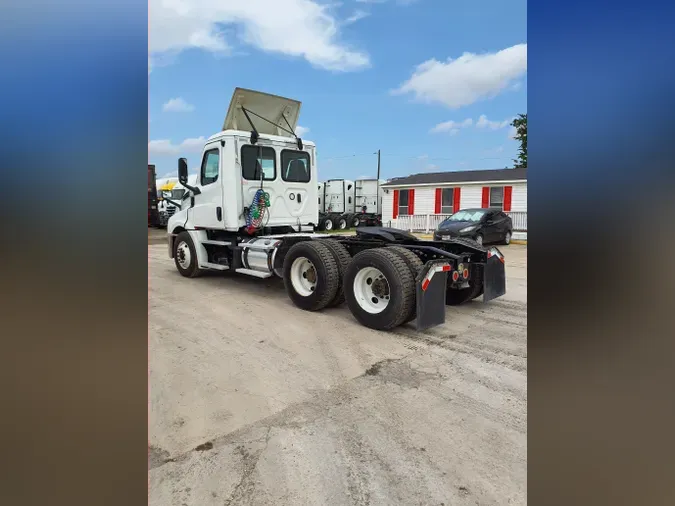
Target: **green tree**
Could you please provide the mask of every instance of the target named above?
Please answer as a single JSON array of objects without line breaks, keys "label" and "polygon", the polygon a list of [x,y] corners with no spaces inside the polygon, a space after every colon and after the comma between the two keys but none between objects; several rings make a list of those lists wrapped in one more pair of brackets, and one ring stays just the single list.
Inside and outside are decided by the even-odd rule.
[{"label": "green tree", "polygon": [[516,129],[516,133],[514,137],[520,144],[518,154],[518,158],[513,160],[515,164],[515,168],[522,168],[527,167],[527,114],[520,114],[512,121],[511,126]]}]

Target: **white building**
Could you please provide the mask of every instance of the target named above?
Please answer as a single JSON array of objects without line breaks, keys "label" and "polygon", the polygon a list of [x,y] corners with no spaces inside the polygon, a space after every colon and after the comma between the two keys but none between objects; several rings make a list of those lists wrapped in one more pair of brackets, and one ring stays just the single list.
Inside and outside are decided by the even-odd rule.
[{"label": "white building", "polygon": [[457,211],[470,208],[499,208],[512,217],[514,228],[514,239],[526,238],[527,230],[527,168],[511,169],[481,170],[415,174],[407,177],[395,178],[382,185],[384,192],[382,206],[382,225],[418,232],[429,232],[434,230],[442,220]]}]

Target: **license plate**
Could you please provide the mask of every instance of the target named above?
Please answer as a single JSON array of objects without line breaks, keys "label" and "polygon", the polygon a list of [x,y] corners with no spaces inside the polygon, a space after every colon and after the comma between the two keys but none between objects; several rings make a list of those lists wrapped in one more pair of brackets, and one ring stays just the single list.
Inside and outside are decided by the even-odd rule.
[{"label": "license plate", "polygon": [[450,236],[448,235],[444,235],[443,237],[442,235],[442,240],[450,240]]}]

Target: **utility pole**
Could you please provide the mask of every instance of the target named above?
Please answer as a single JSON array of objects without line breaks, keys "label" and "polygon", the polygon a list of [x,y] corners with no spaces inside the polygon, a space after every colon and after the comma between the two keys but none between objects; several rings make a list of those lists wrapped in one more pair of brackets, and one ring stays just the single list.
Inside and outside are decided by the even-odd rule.
[{"label": "utility pole", "polygon": [[380,161],[380,151],[378,148],[377,155],[377,172],[376,195],[376,214],[381,214],[380,205],[379,187],[380,171],[380,166],[381,168]]}]

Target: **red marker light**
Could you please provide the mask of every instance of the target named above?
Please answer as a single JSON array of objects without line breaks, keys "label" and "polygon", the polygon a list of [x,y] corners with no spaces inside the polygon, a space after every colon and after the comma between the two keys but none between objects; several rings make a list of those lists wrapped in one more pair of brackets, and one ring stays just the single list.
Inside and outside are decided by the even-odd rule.
[{"label": "red marker light", "polygon": [[463,277],[466,279],[470,278],[469,277],[469,271],[468,269],[464,269],[463,273]]},{"label": "red marker light", "polygon": [[454,270],[452,277],[453,281],[458,281],[459,277],[459,272],[455,271]]}]

